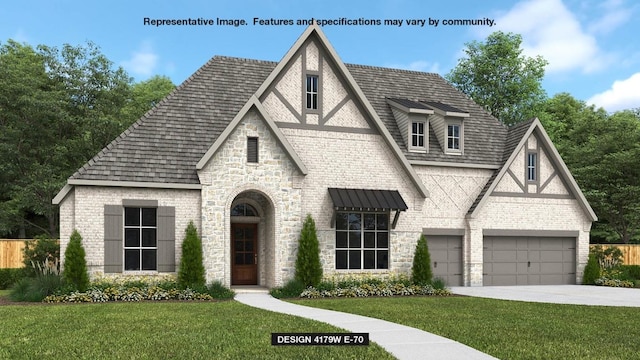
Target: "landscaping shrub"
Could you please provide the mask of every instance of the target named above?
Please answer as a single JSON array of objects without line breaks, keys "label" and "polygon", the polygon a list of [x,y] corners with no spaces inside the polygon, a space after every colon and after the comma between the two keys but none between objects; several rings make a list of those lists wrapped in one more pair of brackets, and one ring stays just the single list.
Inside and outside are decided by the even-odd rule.
[{"label": "landscaping shrub", "polygon": [[318,285],[322,278],[322,268],[319,256],[319,245],[316,230],[315,223],[310,214],[308,214],[303,224],[298,244],[298,251],[295,266],[295,278],[305,286],[314,286]]},{"label": "landscaping shrub", "polygon": [[37,269],[35,268],[35,264],[42,264],[48,261],[54,261],[60,259],[60,245],[56,239],[51,239],[45,236],[36,237],[37,240],[33,241],[25,241],[25,246],[23,250],[23,262],[25,266],[25,276],[37,276]]},{"label": "landscaping shrub", "polygon": [[26,272],[24,268],[9,268],[5,269],[0,269],[0,290],[8,289],[19,280],[24,277]]},{"label": "landscaping shrub", "polygon": [[233,299],[235,295],[234,291],[226,287],[219,281],[215,281],[208,285],[208,294],[212,296],[215,299]]},{"label": "landscaping shrub", "polygon": [[188,225],[185,231],[186,233],[182,246],[182,252],[180,266],[178,276],[178,284],[183,288],[197,288],[199,289],[206,288],[205,271],[203,263],[203,258],[202,243],[195,226],[192,221]]},{"label": "landscaping shrub", "polygon": [[276,288],[270,289],[270,294],[274,297],[279,299],[282,298],[292,298],[299,297],[301,293],[305,290],[306,286],[300,281],[294,278],[288,281],[283,287]]},{"label": "landscaping shrub", "polygon": [[399,282],[384,282],[374,285],[364,283],[345,288],[336,288],[332,290],[319,290],[313,287],[306,288],[300,295],[300,297],[313,299],[317,298],[346,297],[397,296],[430,295],[446,296],[451,294],[449,290],[445,289],[437,289],[430,285],[405,285]]},{"label": "landscaping shrub", "polygon": [[593,252],[589,252],[588,261],[585,268],[582,283],[585,285],[591,285],[595,284],[595,281],[600,278],[600,272],[601,272],[599,263],[597,259],[597,255]]},{"label": "landscaping shrub", "polygon": [[65,264],[63,273],[63,277],[66,283],[77,290],[82,291],[86,290],[89,284],[89,277],[88,275],[84,248],[82,244],[82,238],[78,231],[74,230],[71,235],[70,240],[65,251]]},{"label": "landscaping shrub", "polygon": [[622,272],[624,273],[626,278],[629,280],[640,280],[640,265],[622,265],[621,268]]},{"label": "landscaping shrub", "polygon": [[431,285],[434,289],[439,290],[445,290],[446,288],[446,282],[441,278],[434,278],[431,283]]},{"label": "landscaping shrub", "polygon": [[38,264],[34,267],[37,271],[35,277],[25,277],[21,279],[13,285],[9,296],[11,300],[16,301],[38,302],[43,300],[46,297],[59,291],[63,286],[63,280],[59,271],[59,266],[57,261],[53,262],[48,261],[42,264]]},{"label": "landscaping shrub", "polygon": [[413,262],[412,269],[412,274],[411,279],[414,284],[419,285],[424,285],[429,284],[432,280],[433,275],[432,271],[429,251],[426,239],[424,235],[421,235],[416,246]]}]

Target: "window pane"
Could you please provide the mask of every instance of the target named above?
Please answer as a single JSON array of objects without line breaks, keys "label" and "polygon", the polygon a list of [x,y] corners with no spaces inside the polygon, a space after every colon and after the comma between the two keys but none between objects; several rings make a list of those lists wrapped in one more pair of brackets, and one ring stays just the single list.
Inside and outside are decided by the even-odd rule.
[{"label": "window pane", "polygon": [[244,239],[244,229],[239,227],[235,227],[233,233],[233,239],[236,240],[236,239],[239,240]]},{"label": "window pane", "polygon": [[125,247],[139,247],[140,245],[140,232],[139,228],[135,228],[133,229],[125,229]]},{"label": "window pane", "polygon": [[154,249],[155,250],[142,250],[142,270],[156,270],[156,253],[158,252]]},{"label": "window pane", "polygon": [[312,106],[312,94],[308,93],[306,94],[307,98],[306,106],[309,110],[310,109],[314,108]]},{"label": "window pane", "polygon": [[418,132],[418,124],[417,122],[413,122],[412,125],[412,134],[417,134]]},{"label": "window pane", "polygon": [[347,234],[349,233],[342,231],[337,231],[336,234],[336,248],[345,248],[349,247],[346,245],[348,244],[347,239]]},{"label": "window pane", "polygon": [[336,269],[347,269],[347,251],[345,250],[337,250],[336,253]]},{"label": "window pane", "polygon": [[364,247],[367,248],[375,248],[375,233],[373,232],[365,232],[364,237]]},{"label": "window pane", "polygon": [[253,243],[254,245],[253,241],[245,241],[244,245],[245,247],[245,251],[249,251],[253,252],[254,250]]},{"label": "window pane", "polygon": [[348,213],[337,213],[336,216],[336,229],[339,230],[346,230],[348,225]]},{"label": "window pane", "polygon": [[311,77],[312,83],[312,90],[313,92],[317,92],[318,90],[318,77],[314,76]]},{"label": "window pane", "polygon": [[156,226],[156,209],[154,208],[143,208],[142,211],[142,225],[145,226]]},{"label": "window pane", "polygon": [[361,269],[361,251],[359,250],[350,250],[349,253],[349,269]]},{"label": "window pane", "polygon": [[127,249],[129,250],[125,250],[125,270],[127,271],[140,270],[140,250],[131,250]]},{"label": "window pane", "polygon": [[312,78],[311,76],[307,76],[306,81],[306,90],[308,93],[311,92],[312,86]]},{"label": "window pane", "polygon": [[388,214],[378,214],[376,215],[377,219],[377,230],[388,230],[389,221],[389,217]]},{"label": "window pane", "polygon": [[349,248],[360,248],[361,246],[361,234],[358,230],[358,232],[350,231],[349,234]]},{"label": "window pane", "polygon": [[235,265],[243,265],[244,263],[244,253],[236,253],[235,256]]},{"label": "window pane", "polygon": [[316,109],[318,108],[317,105],[317,94],[312,94],[312,109]]},{"label": "window pane", "polygon": [[420,147],[424,147],[424,137],[422,136],[421,135],[418,139],[418,146]]},{"label": "window pane", "polygon": [[235,206],[234,206],[231,211],[231,216],[243,216],[244,214],[244,204],[239,204]]},{"label": "window pane", "polygon": [[125,226],[139,226],[140,224],[140,208],[125,208]]},{"label": "window pane", "polygon": [[245,204],[245,216],[258,216],[258,214],[254,207],[248,204]]},{"label": "window pane", "polygon": [[244,233],[245,239],[254,239],[255,235],[254,228],[252,227],[248,227],[246,228]]},{"label": "window pane", "polygon": [[377,251],[377,269],[388,269],[388,251],[386,250],[381,250]]},{"label": "window pane", "polygon": [[236,240],[235,242],[234,240],[234,251],[244,251],[244,241],[240,240]]},{"label": "window pane", "polygon": [[364,214],[364,229],[367,230],[375,230],[376,221],[375,216],[375,214]]},{"label": "window pane", "polygon": [[412,146],[418,146],[419,141],[418,140],[418,136],[416,135],[412,135]]},{"label": "window pane", "polygon": [[388,233],[386,232],[379,232],[377,235],[377,247],[380,248],[388,248],[389,243],[388,238]]},{"label": "window pane", "polygon": [[364,269],[374,269],[376,268],[375,257],[375,253],[377,253],[373,250],[367,250],[365,251],[364,252]]},{"label": "window pane", "polygon": [[349,225],[349,229],[352,230],[360,230],[361,228],[361,214],[359,213],[349,213],[349,219],[348,217]]},{"label": "window pane", "polygon": [[142,246],[145,247],[155,247],[156,245],[156,229],[148,229],[144,228],[143,230],[142,228]]},{"label": "window pane", "polygon": [[248,265],[254,264],[255,260],[254,258],[254,254],[252,253],[245,253],[245,264]]},{"label": "window pane", "polygon": [[419,123],[418,124],[418,133],[420,134],[424,134],[424,126],[425,124],[421,122]]}]

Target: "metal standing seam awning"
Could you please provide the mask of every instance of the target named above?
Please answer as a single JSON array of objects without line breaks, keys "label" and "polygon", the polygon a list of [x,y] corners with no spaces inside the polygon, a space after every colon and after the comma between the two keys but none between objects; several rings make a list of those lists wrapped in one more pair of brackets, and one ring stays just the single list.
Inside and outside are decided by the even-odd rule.
[{"label": "metal standing seam awning", "polygon": [[347,211],[351,210],[364,211],[396,211],[391,227],[394,229],[397,223],[400,211],[406,211],[408,207],[400,194],[397,190],[382,190],[360,189],[332,188],[328,188],[328,190],[334,206],[334,213],[332,217],[331,227],[334,227],[335,221],[335,211]]}]

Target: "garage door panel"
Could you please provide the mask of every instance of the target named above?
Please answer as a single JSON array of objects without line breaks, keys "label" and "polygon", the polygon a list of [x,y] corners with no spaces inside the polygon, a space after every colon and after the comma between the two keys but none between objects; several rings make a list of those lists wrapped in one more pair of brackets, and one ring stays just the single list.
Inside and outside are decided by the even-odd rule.
[{"label": "garage door panel", "polygon": [[484,263],[483,280],[485,285],[527,285],[550,284],[575,284],[575,238],[522,237],[484,237]]},{"label": "garage door panel", "polygon": [[462,236],[436,236],[432,235],[427,237],[427,241],[431,257],[433,273],[434,277],[441,278],[446,282],[447,286],[463,286],[462,269]]}]

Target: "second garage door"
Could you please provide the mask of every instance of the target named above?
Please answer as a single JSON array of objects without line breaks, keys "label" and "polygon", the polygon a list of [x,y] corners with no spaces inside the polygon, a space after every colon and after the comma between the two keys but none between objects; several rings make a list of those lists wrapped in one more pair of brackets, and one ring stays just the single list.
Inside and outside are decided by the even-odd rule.
[{"label": "second garage door", "polygon": [[484,237],[483,285],[541,285],[576,284],[575,262],[576,256],[575,238],[527,237],[489,237]]},{"label": "second garage door", "polygon": [[445,236],[429,235],[426,237],[431,259],[432,269],[434,278],[441,278],[445,281],[447,286],[463,286],[462,263],[462,236]]}]

